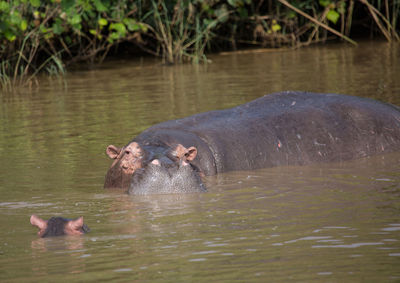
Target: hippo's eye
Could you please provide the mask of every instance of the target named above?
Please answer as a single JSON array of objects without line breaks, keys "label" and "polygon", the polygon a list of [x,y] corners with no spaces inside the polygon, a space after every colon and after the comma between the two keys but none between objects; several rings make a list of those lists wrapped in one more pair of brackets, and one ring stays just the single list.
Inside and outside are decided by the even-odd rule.
[{"label": "hippo's eye", "polygon": [[130,151],[126,150],[128,151],[125,151],[125,154],[128,155],[130,154]]}]

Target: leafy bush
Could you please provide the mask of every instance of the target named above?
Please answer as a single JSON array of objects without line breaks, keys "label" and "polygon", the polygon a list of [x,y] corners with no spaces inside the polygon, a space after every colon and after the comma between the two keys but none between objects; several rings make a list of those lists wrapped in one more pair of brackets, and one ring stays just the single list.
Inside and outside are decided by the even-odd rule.
[{"label": "leafy bush", "polygon": [[276,1],[224,0],[145,0],[141,1],[125,0],[114,1],[108,0],[49,0],[45,1],[33,0],[0,0],[0,85],[8,87],[17,84],[31,83],[38,72],[45,71],[50,74],[63,73],[67,65],[78,61],[101,62],[113,48],[122,43],[130,43],[146,52],[163,58],[165,62],[172,63],[187,60],[197,62],[205,59],[205,51],[217,48],[235,48],[239,46],[299,46],[326,40],[328,31],[352,43],[349,37],[354,8],[357,4],[370,14],[370,20],[389,41],[399,39],[396,29],[398,22],[400,7],[400,1],[383,1],[369,2],[365,0],[346,0],[292,1],[280,0]]}]

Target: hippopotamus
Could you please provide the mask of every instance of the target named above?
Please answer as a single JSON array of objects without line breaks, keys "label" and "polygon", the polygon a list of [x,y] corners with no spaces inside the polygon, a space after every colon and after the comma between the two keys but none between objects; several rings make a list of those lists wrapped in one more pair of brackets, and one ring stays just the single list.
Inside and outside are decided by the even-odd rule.
[{"label": "hippopotamus", "polygon": [[146,129],[123,147],[108,146],[105,153],[114,160],[105,177],[105,188],[117,187],[128,189],[129,194],[173,193],[206,191],[201,178],[207,176],[234,170],[251,170],[269,167],[291,165],[295,166],[321,162],[340,162],[400,150],[400,107],[371,99],[339,94],[326,94],[290,91],[267,95],[242,105],[229,109],[206,112],[180,119],[163,122]]},{"label": "hippopotamus", "polygon": [[38,227],[39,229],[38,235],[43,238],[46,237],[58,236],[67,235],[81,235],[90,231],[89,227],[83,223],[83,216],[76,219],[69,219],[61,217],[53,217],[48,220],[44,220],[39,217],[33,214],[30,218],[30,223],[34,226]]}]

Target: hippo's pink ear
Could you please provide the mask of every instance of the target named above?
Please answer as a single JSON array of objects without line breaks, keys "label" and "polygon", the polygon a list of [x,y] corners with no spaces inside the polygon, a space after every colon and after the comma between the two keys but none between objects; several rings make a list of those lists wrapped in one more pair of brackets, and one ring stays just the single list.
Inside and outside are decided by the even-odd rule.
[{"label": "hippo's pink ear", "polygon": [[65,228],[64,229],[65,234],[70,235],[78,235],[83,233],[81,230],[84,223],[83,222],[83,218],[82,216],[78,218],[77,219],[68,221],[68,222]]},{"label": "hippo's pink ear", "polygon": [[194,147],[193,146],[188,148],[188,149],[183,146],[184,145],[178,144],[175,150],[175,154],[178,159],[183,159],[181,158],[185,157],[185,160],[190,161],[194,160],[194,159],[197,155],[197,149]]},{"label": "hippo's pink ear", "polygon": [[113,145],[109,145],[106,150],[106,154],[112,159],[116,159],[121,151],[121,148],[119,148]]},{"label": "hippo's pink ear", "polygon": [[32,215],[30,218],[30,222],[32,225],[37,227],[42,231],[46,230],[47,226],[47,221],[42,219],[39,217],[35,215]]},{"label": "hippo's pink ear", "polygon": [[83,224],[83,216],[80,217],[74,220],[70,220],[68,223],[68,224],[73,230],[77,230],[81,228],[82,228]]},{"label": "hippo's pink ear", "polygon": [[191,148],[190,146],[185,154],[186,160],[191,161],[197,156],[197,150],[196,148],[192,146]]}]

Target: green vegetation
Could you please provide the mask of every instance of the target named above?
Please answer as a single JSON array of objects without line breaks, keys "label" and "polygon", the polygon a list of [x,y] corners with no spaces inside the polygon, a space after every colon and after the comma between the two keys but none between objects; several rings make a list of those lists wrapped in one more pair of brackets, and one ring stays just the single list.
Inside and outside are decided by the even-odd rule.
[{"label": "green vegetation", "polygon": [[115,53],[122,49],[131,53],[146,52],[163,58],[165,63],[175,63],[185,61],[199,62],[206,59],[205,52],[223,49],[233,49],[252,46],[273,47],[291,46],[297,47],[325,41],[331,38],[338,38],[356,44],[351,38],[356,32],[362,32],[368,36],[375,35],[384,36],[387,41],[399,41],[400,0],[322,0],[316,1],[280,0],[276,1],[268,0],[251,1],[247,0],[145,0],[141,1],[123,0],[116,1],[106,0],[49,0],[45,1],[33,0],[0,0],[0,85],[2,89],[11,89],[14,85],[35,84],[37,73],[44,72],[51,74],[63,74],[68,65],[78,62],[102,62],[110,52]]}]

